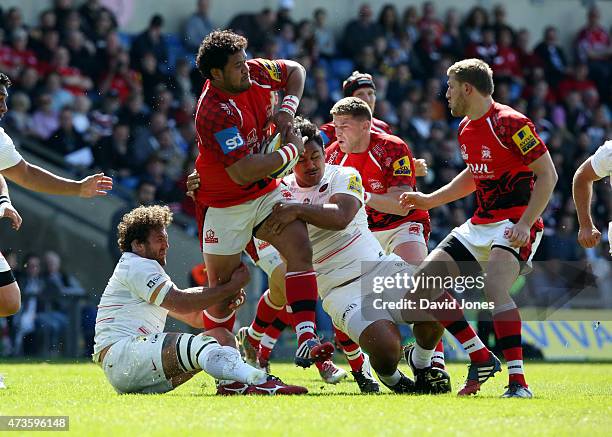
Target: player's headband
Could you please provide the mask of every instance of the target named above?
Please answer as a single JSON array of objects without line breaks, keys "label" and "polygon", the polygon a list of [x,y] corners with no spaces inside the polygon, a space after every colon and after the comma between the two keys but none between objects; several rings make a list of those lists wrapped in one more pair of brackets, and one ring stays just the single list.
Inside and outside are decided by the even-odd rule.
[{"label": "player's headband", "polygon": [[361,73],[358,71],[354,71],[350,77],[343,82],[343,89],[344,97],[348,97],[352,96],[354,92],[358,89],[367,87],[376,90],[375,84],[371,75],[366,73]]}]

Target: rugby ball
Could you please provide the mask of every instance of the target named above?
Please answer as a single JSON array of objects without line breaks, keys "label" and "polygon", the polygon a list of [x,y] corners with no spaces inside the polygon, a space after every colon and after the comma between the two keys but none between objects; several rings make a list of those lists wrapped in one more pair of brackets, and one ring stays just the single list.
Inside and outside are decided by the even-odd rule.
[{"label": "rugby ball", "polygon": [[[284,146],[283,145],[280,133],[276,133],[271,135],[268,140],[263,143],[260,151],[265,154],[274,153]],[[294,158],[281,166],[268,175],[271,178],[282,178],[287,175],[291,173],[293,169],[299,160],[299,155],[296,155]]]}]

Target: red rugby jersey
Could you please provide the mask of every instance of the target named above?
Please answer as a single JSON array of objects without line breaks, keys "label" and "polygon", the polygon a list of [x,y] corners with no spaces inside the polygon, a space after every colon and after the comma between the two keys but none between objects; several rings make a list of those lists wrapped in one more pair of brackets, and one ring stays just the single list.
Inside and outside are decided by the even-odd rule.
[{"label": "red rugby jersey", "polygon": [[216,207],[229,207],[257,198],[273,190],[280,182],[275,179],[266,178],[248,185],[238,185],[230,178],[225,169],[249,154],[258,153],[260,145],[264,137],[264,128],[273,111],[274,92],[285,87],[287,82],[287,69],[284,61],[274,60],[255,59],[247,61],[250,76],[251,88],[237,95],[229,95],[216,88],[207,79],[197,105],[195,118],[199,155],[196,161],[196,168],[201,178],[201,185],[196,194],[196,201],[202,205]]},{"label": "red rugby jersey", "polygon": [[[331,145],[336,139],[335,127],[332,121],[319,127],[325,146]],[[389,125],[385,122],[381,120],[377,119],[373,117],[372,120],[371,131],[376,133],[387,134],[392,135],[393,134]]]},{"label": "red rugby jersey", "polygon": [[534,183],[534,175],[528,165],[547,152],[547,148],[537,133],[531,120],[511,107],[494,102],[485,115],[475,121],[465,117],[461,122],[458,129],[458,136],[462,157],[473,175],[476,186],[477,208],[471,220],[474,224],[492,223],[509,219],[516,221],[520,219],[528,204]]},{"label": "red rugby jersey", "polygon": [[[326,149],[326,163],[356,168],[362,177],[364,187],[368,193],[385,194],[391,186],[409,186],[416,190],[415,172],[412,154],[406,143],[396,136],[385,134],[372,133],[369,147],[366,152],[346,154],[340,150],[338,142],[333,143]],[[394,215],[381,212],[366,206],[369,227],[373,232],[391,229],[395,228],[401,224],[411,221],[425,223],[428,228],[429,216],[428,211],[420,210],[415,210],[406,216]]]}]

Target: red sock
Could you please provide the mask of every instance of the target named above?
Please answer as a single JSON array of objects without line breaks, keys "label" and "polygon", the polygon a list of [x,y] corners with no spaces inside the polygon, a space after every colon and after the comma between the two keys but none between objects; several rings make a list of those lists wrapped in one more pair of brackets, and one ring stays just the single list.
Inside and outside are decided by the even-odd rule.
[{"label": "red sock", "polygon": [[204,328],[205,330],[209,330],[214,328],[221,327],[225,328],[232,332],[236,319],[236,314],[234,310],[229,316],[222,318],[218,318],[211,316],[205,309],[202,313]]},{"label": "red sock", "polygon": [[268,360],[271,353],[276,343],[282,332],[290,323],[290,319],[285,306],[277,312],[276,317],[272,323],[267,328],[264,335],[261,340],[259,349],[260,355],[263,359]]},{"label": "red sock", "polygon": [[341,347],[346,356],[352,371],[358,372],[362,370],[362,368],[365,358],[361,349],[359,345],[352,341],[348,335],[334,326],[334,331],[337,342]]},{"label": "red sock", "polygon": [[454,297],[445,291],[435,302],[443,305],[427,311],[437,319],[462,345],[465,350],[469,355],[472,362],[482,362],[489,360],[489,351],[482,342],[474,330],[469,324],[465,318],[463,311],[459,308],[459,304]]},{"label": "red sock", "polygon": [[269,296],[271,291],[268,288],[260,298],[258,303],[255,317],[248,330],[248,339],[253,347],[257,348],[267,328],[273,321],[276,317],[276,315],[284,306],[277,306],[272,303]]},{"label": "red sock", "polygon": [[286,272],[286,288],[287,304],[291,310],[291,323],[297,335],[299,344],[316,336],[315,310],[318,290],[316,280],[316,274],[312,269],[304,272]]},{"label": "red sock", "polygon": [[445,365],[444,348],[442,340],[441,339],[437,345],[436,345],[433,356],[432,357],[432,367],[434,367],[439,368],[444,370],[445,369]]},{"label": "red sock", "polygon": [[523,367],[523,355],[521,337],[521,318],[518,310],[515,306],[515,308],[494,314],[493,319],[494,329],[499,347],[502,349],[504,357],[507,363],[510,382],[517,382],[525,387],[528,386],[525,379]]}]

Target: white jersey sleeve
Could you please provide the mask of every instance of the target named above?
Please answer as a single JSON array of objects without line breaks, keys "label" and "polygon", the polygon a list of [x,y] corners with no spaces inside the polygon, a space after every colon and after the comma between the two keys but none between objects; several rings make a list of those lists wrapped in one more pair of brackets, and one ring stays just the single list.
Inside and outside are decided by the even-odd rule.
[{"label": "white jersey sleeve", "polygon": [[612,175],[612,140],[607,141],[601,146],[598,149],[592,157],[591,162],[594,172],[600,177],[604,177]]},{"label": "white jersey sleeve", "polygon": [[363,206],[364,202],[364,190],[362,180],[360,174],[353,167],[339,167],[336,176],[331,180],[330,193],[333,197],[334,194],[347,194],[358,198]]},{"label": "white jersey sleeve", "polygon": [[12,140],[9,135],[5,133],[4,129],[0,128],[0,171],[14,166],[18,164],[23,158],[16,149],[14,144]]},{"label": "white jersey sleeve", "polygon": [[[145,258],[139,258],[137,263],[131,266],[126,273],[125,282],[130,292],[136,297],[140,298],[145,301],[159,306],[164,299],[169,290],[172,288],[173,284],[170,278],[167,274],[161,267],[157,261]],[[160,284],[165,284],[156,297],[155,301],[151,301],[151,297]]]}]

